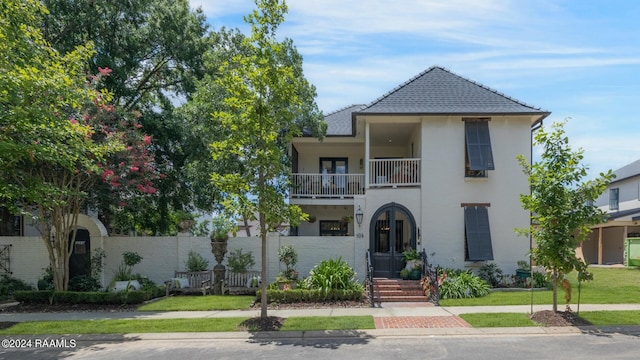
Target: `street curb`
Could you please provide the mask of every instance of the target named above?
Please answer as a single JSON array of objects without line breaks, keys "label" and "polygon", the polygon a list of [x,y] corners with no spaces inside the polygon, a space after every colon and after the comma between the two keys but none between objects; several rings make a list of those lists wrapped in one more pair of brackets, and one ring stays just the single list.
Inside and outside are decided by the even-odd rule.
[{"label": "street curb", "polygon": [[[579,335],[609,336],[613,334],[620,334],[634,336],[640,336],[640,325],[631,325],[627,326],[593,326],[575,327],[571,326],[561,327],[513,327],[481,328],[423,328],[393,329],[345,330],[310,331],[281,331],[247,332],[242,331],[232,332],[195,332],[161,333],[100,334],[84,334],[80,335],[66,334],[65,338],[72,338],[79,342],[111,342],[134,341],[191,341],[244,340],[254,342],[287,341],[298,340],[368,340],[378,338],[466,336],[546,336]],[[41,335],[25,337],[55,337],[61,335]]]}]

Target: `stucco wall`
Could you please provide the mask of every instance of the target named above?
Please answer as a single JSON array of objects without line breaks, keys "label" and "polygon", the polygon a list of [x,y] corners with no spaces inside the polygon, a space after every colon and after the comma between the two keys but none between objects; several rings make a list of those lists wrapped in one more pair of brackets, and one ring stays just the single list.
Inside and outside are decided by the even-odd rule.
[{"label": "stucco wall", "polygon": [[49,263],[47,251],[44,243],[41,237],[0,237],[0,246],[11,245],[9,249],[9,268],[12,276],[23,280],[35,286],[38,280],[43,274]]},{"label": "stucco wall", "polygon": [[489,123],[492,151],[496,170],[488,171],[488,178],[470,179],[464,177],[465,145],[464,122],[458,117],[434,117],[422,123],[422,215],[422,240],[427,253],[435,252],[432,262],[441,266],[460,268],[481,266],[481,263],[474,264],[464,261],[464,213],[461,203],[490,203],[488,208],[493,250],[495,262],[507,273],[515,272],[517,260],[524,259],[529,249],[529,239],[514,234],[514,228],[525,227],[529,225],[528,214],[520,205],[519,196],[529,191],[527,180],[516,160],[516,154],[530,158],[530,122],[522,118],[517,119],[494,116]]},{"label": "stucco wall", "polygon": [[[136,252],[143,257],[141,263],[135,266],[133,271],[147,277],[158,284],[171,278],[176,270],[184,270],[189,251],[195,251],[208,260],[211,268],[216,264],[212,253],[209,239],[205,237],[194,237],[187,234],[180,234],[174,237],[107,237],[102,239],[102,246],[92,239],[92,249],[103,247],[106,255],[103,276],[103,286],[108,285],[122,260],[122,254],[127,251]],[[284,245],[292,245],[298,253],[299,261],[296,268],[301,277],[307,276],[310,270],[322,260],[341,257],[356,270],[359,280],[364,280],[366,267],[365,256],[367,245],[364,240],[353,237],[285,237],[274,233],[269,236],[267,245],[268,277],[269,281],[273,281],[280,271],[284,270],[278,259],[277,250]],[[10,249],[10,265],[13,276],[35,285],[49,263],[44,245],[39,237],[0,237],[0,245],[12,245]],[[238,237],[229,239],[227,256],[232,249],[242,248],[244,252],[252,251],[256,261],[255,270],[261,270],[261,240],[257,237]],[[224,265],[228,258],[225,256]]]}]

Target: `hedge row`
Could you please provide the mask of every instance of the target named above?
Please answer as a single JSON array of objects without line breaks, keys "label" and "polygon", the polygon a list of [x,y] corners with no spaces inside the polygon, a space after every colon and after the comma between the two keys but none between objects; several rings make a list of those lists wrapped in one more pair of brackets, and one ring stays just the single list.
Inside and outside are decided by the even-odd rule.
[{"label": "hedge row", "polygon": [[[363,297],[362,291],[354,290],[331,290],[327,291],[312,289],[313,290],[303,289],[279,290],[267,289],[267,298],[269,303],[273,302],[280,303],[314,302],[337,301],[360,301]],[[261,290],[258,290],[256,295],[259,299],[261,295]]]},{"label": "hedge row", "polygon": [[13,296],[14,300],[26,304],[138,304],[156,297],[164,295],[161,291],[147,290],[140,291],[116,292],[85,292],[63,291],[14,291]]}]

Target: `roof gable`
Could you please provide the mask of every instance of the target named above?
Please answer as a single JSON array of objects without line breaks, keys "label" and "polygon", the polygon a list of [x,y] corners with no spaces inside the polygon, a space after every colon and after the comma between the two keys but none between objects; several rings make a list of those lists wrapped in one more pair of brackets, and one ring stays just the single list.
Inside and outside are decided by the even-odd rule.
[{"label": "roof gable", "polygon": [[457,75],[441,67],[433,66],[374,101],[365,108],[357,112],[364,114],[388,114],[392,113],[407,114],[535,114],[546,116],[548,112],[521,102],[480,84]]},{"label": "roof gable", "polygon": [[349,136],[354,133],[353,129],[352,114],[353,113],[358,111],[365,107],[365,105],[359,104],[355,104],[333,112],[324,116],[324,120],[327,124],[327,136]]},{"label": "roof gable", "polygon": [[637,160],[625,166],[614,171],[616,178],[610,183],[615,183],[632,177],[640,175],[640,160]]}]

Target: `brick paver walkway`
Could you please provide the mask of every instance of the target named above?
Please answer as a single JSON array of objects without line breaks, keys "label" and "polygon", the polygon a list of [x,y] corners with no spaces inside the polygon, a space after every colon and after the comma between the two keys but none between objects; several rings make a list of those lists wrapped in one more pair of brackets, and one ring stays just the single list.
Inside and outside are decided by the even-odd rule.
[{"label": "brick paver walkway", "polygon": [[374,317],[374,322],[377,329],[400,328],[471,328],[471,325],[466,322],[458,316],[452,315],[454,316],[409,316],[387,317]]}]

